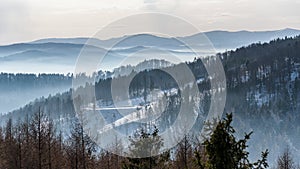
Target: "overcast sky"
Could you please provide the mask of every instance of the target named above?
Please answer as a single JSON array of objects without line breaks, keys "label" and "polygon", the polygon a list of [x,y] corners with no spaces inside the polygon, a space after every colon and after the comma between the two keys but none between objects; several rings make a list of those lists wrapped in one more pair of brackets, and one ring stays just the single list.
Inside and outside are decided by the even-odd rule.
[{"label": "overcast sky", "polygon": [[[0,0],[0,45],[34,40],[42,38],[53,37],[78,37],[91,36],[103,27],[113,21],[125,16],[147,12],[159,12],[178,16],[185,19],[204,31],[219,30],[227,30],[231,31],[244,30],[271,30],[287,28],[291,28],[300,29],[300,0],[89,0],[85,1],[81,0]],[[186,30],[182,30],[183,35]]]}]

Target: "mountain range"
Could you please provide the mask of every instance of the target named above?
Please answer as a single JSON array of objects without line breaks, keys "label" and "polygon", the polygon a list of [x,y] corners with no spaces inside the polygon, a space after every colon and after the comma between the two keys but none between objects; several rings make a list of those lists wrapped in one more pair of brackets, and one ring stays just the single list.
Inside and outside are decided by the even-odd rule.
[{"label": "mountain range", "polygon": [[[128,35],[121,37],[102,40],[95,38],[47,38],[25,43],[19,43],[10,45],[0,46],[0,72],[5,72],[16,73],[20,72],[31,73],[66,73],[73,72],[76,61],[79,54],[83,47],[98,54],[102,54],[103,51],[109,50],[106,61],[103,65],[111,65],[113,59],[117,58],[121,60],[134,53],[138,53],[138,57],[142,57],[146,59],[162,59],[156,54],[161,51],[165,51],[170,54],[175,55],[183,61],[190,61],[195,58],[195,54],[188,49],[191,47],[196,51],[197,55],[203,56],[208,55],[212,55],[216,52],[222,52],[251,44],[257,42],[267,42],[274,39],[288,37],[293,37],[300,34],[300,30],[292,29],[282,29],[284,30],[266,31],[259,31],[255,32],[245,31],[232,32],[224,31],[215,31],[200,33],[183,37],[163,37],[147,34]],[[103,67],[103,69],[112,70],[117,67]]]},{"label": "mountain range", "polygon": [[[268,161],[273,165],[278,155],[285,147],[289,146],[296,159],[299,159],[300,145],[300,138],[298,135],[300,128],[299,124],[300,116],[299,112],[300,108],[300,36],[292,38],[288,38],[273,40],[268,43],[254,43],[248,46],[218,54],[222,61],[226,76],[227,92],[226,104],[224,114],[230,112],[234,113],[234,126],[238,129],[235,134],[243,137],[244,132],[254,131],[254,135],[251,135],[250,152],[258,152],[267,148],[270,152]],[[38,99],[28,104],[21,108],[1,116],[0,124],[4,125],[10,117],[16,122],[32,116],[40,110],[52,117],[57,129],[67,133],[75,117],[75,110],[74,103],[78,102],[83,107],[87,107],[84,110],[97,112],[102,114],[108,124],[110,124],[117,120],[122,122],[122,117],[114,108],[111,91],[112,78],[99,79],[95,84],[87,84],[77,90],[79,96],[74,99],[71,90],[64,93]],[[167,97],[168,106],[162,114],[155,124],[162,129],[166,128],[173,123],[181,106],[181,102],[189,100],[177,90],[171,90],[177,88],[176,81],[161,71],[155,70],[144,70],[136,75],[136,71],[128,75],[115,77],[116,83],[122,83],[134,76],[129,88],[131,101],[136,107],[126,108],[126,111],[131,111],[140,110],[140,106],[144,104],[149,107],[154,102],[147,105],[146,100],[152,97],[151,92],[144,92],[153,89],[162,91]],[[190,100],[201,100],[200,107],[201,111],[197,113],[198,117],[192,131],[199,132],[203,122],[203,116],[207,115],[211,103],[218,100],[211,100],[212,93],[218,92],[221,90],[210,90],[210,83],[209,79],[214,80],[214,77],[208,76],[202,60],[198,58],[187,64],[197,81],[198,88],[201,93],[200,97],[194,96]],[[130,121],[130,118],[128,123],[121,123],[115,126],[119,131],[127,134],[136,123]],[[170,65],[163,70],[174,70],[183,64]],[[92,92],[95,92],[95,97],[89,100],[81,99]],[[250,153],[250,158],[257,159],[258,154],[254,154]],[[93,104],[105,108],[97,111]],[[207,58],[203,61],[214,62],[214,59]],[[188,81],[186,87],[188,89],[193,87]],[[125,72],[125,70],[119,70]]]}]

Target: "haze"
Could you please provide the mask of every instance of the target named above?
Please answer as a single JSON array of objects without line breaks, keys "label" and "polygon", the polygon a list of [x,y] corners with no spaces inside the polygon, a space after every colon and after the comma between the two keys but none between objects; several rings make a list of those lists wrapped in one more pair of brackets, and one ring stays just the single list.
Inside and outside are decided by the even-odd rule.
[{"label": "haze", "polygon": [[[202,0],[198,1],[190,0],[132,0],[128,1],[122,0],[100,0],[92,0],[88,1],[74,0],[1,0],[0,5],[0,45],[30,41],[42,38],[53,37],[89,37],[93,35],[104,26],[122,17],[145,12],[156,12],[165,13],[180,17],[190,22],[203,31],[218,30],[227,30],[231,31],[244,30],[248,30],[252,31],[282,29],[287,27],[296,29],[300,29],[300,11],[299,13],[300,4],[300,0],[272,0],[268,1],[252,0]],[[177,36],[185,36],[186,30],[182,30]],[[108,33],[107,38],[112,37]]]}]

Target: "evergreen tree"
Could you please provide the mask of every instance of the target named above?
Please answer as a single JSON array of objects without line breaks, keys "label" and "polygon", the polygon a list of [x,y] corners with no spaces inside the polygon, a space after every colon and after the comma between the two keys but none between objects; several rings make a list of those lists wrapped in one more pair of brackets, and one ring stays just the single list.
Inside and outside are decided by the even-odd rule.
[{"label": "evergreen tree", "polygon": [[166,152],[160,155],[157,155],[163,145],[163,141],[159,135],[158,134],[159,130],[155,127],[154,126],[154,130],[152,133],[148,133],[143,129],[133,137],[130,137],[129,139],[131,143],[129,148],[130,150],[130,155],[135,157],[139,157],[144,156],[141,158],[128,158],[128,161],[124,163],[123,168],[124,169],[149,169],[162,168],[166,168],[168,164],[166,164],[170,157],[170,155],[169,151]]},{"label": "evergreen tree", "polygon": [[210,139],[205,141],[204,143],[208,157],[208,161],[206,165],[207,169],[250,169],[254,168],[261,169],[269,167],[266,160],[268,152],[267,150],[262,153],[262,159],[254,163],[250,163],[248,159],[249,152],[245,150],[248,147],[247,142],[250,138],[251,133],[245,135],[244,139],[236,140],[234,135],[235,131],[231,125],[232,119],[232,114],[228,114],[226,119],[219,122]]}]

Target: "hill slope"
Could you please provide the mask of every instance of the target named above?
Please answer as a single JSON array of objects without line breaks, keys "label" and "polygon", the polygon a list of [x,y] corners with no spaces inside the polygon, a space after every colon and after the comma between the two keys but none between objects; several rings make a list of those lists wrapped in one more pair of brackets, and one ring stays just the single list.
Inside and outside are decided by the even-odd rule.
[{"label": "hill slope", "polygon": [[[234,112],[234,125],[239,129],[236,134],[240,135],[251,130],[255,131],[250,147],[257,152],[268,148],[271,152],[269,160],[272,164],[279,154],[288,144],[295,155],[300,154],[300,139],[299,135],[300,127],[300,96],[300,36],[293,38],[287,38],[280,40],[275,40],[268,43],[257,43],[218,55],[222,60],[226,75],[227,81],[227,89],[228,93],[226,103],[225,112]],[[170,91],[169,103],[170,109],[167,109],[161,119],[157,121],[157,125],[167,128],[177,116],[176,112],[179,110],[180,101],[178,99],[181,97],[179,92],[172,93],[170,89],[177,88],[176,82],[167,75],[155,70],[140,72],[132,84],[130,91],[131,98],[136,102],[145,100],[151,94],[143,92],[146,89],[155,88],[165,92]],[[30,115],[36,113],[40,107],[46,114],[50,113],[55,122],[58,129],[67,130],[69,125],[75,117],[74,108],[70,91],[63,94],[41,99],[35,102],[31,103],[20,109],[1,117],[2,124],[9,118],[18,119],[22,119],[28,114]],[[198,112],[198,117],[197,122],[193,129],[197,133],[200,129],[203,123],[203,115],[207,114],[210,103],[210,86],[209,79],[200,58],[188,64],[198,81],[198,87],[203,95],[200,109],[204,112]],[[96,104],[109,107],[111,103],[111,92],[110,94],[111,78],[98,81],[95,85],[96,97]],[[106,118],[110,122],[123,117],[114,110],[108,109],[100,111]],[[85,88],[81,88],[77,91],[83,96],[93,91],[93,86],[89,84]],[[130,130],[136,123],[121,124],[120,129],[123,133],[126,128]],[[125,81],[136,74],[117,78],[120,82]],[[89,105],[94,100],[83,100],[82,105]],[[181,65],[176,65],[164,69],[171,69]],[[209,62],[214,60],[207,57]],[[300,158],[296,155],[296,159]]]}]

